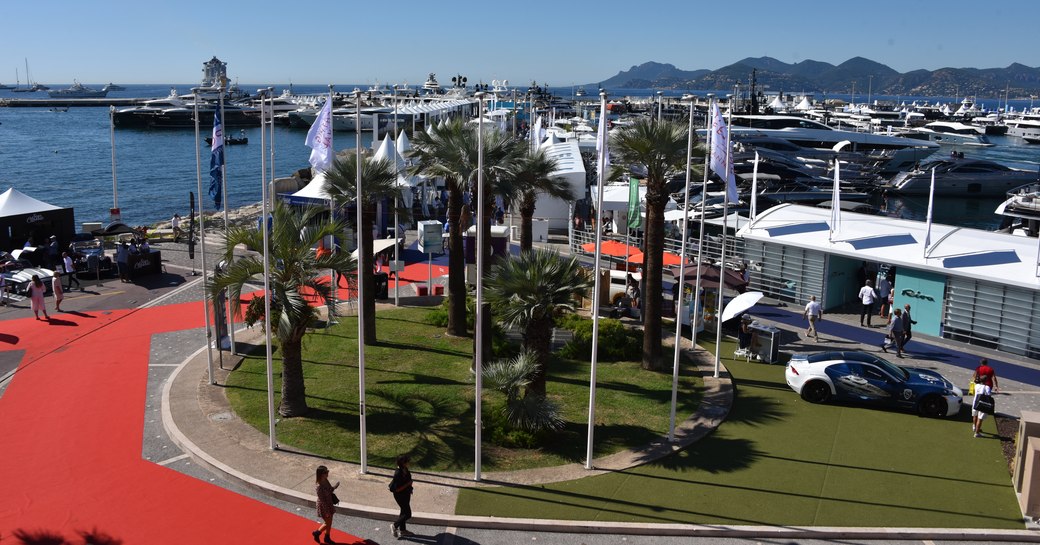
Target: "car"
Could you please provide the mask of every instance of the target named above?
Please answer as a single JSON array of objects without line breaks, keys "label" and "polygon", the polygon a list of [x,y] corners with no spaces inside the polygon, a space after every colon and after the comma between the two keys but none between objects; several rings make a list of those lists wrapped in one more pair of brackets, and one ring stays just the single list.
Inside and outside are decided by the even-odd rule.
[{"label": "car", "polygon": [[18,259],[15,255],[0,251],[0,275],[3,279],[3,289],[7,292],[27,297],[29,293],[29,285],[33,275],[38,275],[48,291],[51,287],[51,280],[54,274],[52,270],[34,266],[25,259]]},{"label": "car", "polygon": [[913,411],[928,417],[944,417],[955,416],[960,412],[963,392],[950,381],[937,372],[931,370],[897,365],[868,352],[856,351],[828,351],[812,354],[793,354],[784,372],[787,384],[807,402],[822,403],[832,400],[878,405]]}]

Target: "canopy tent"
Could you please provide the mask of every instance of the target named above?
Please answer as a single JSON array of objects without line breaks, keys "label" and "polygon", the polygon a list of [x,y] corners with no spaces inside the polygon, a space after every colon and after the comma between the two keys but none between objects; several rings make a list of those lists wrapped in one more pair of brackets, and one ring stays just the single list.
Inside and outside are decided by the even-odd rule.
[{"label": "canopy tent", "polygon": [[282,194],[289,204],[296,205],[309,205],[327,204],[331,197],[326,190],[326,177],[324,171],[319,171],[306,186],[294,193],[288,194]]},{"label": "canopy tent", "polygon": [[112,222],[104,228],[91,231],[91,235],[96,237],[113,236],[123,234],[134,234],[136,231],[124,223],[120,222]]},{"label": "canopy tent", "polygon": [[806,111],[811,109],[812,107],[807,97],[802,97],[801,101],[794,107],[794,110],[801,111]]},{"label": "canopy tent", "polygon": [[0,249],[20,247],[31,238],[36,245],[43,245],[52,235],[58,237],[60,246],[64,248],[71,240],[75,231],[74,212],[72,208],[62,208],[30,197],[12,187],[0,195]]},{"label": "canopy tent", "polygon": [[[606,240],[601,243],[601,254],[605,256],[622,257],[629,256],[638,253],[642,255],[639,247],[625,244],[621,242],[613,240]],[[582,250],[591,254],[595,252],[595,242],[590,242],[582,245]]]},{"label": "canopy tent", "polygon": [[[686,265],[685,278],[686,283],[691,285],[696,282],[698,267],[700,270],[702,288],[715,289],[719,288],[719,267],[716,265],[702,264],[698,265]],[[747,283],[739,271],[727,268],[725,274],[725,287],[740,292],[745,290]],[[670,270],[675,278],[679,278],[680,274],[680,267],[672,267]]]},{"label": "canopy tent", "polygon": [[[391,248],[402,241],[404,239],[398,238],[389,238],[385,239],[373,239],[373,255],[376,255]],[[351,253],[351,257],[357,260],[358,256],[358,250],[356,249]]]},{"label": "canopy tent", "polygon": [[782,100],[781,100],[779,95],[776,95],[767,107],[775,111],[782,111],[786,109],[786,106]]}]

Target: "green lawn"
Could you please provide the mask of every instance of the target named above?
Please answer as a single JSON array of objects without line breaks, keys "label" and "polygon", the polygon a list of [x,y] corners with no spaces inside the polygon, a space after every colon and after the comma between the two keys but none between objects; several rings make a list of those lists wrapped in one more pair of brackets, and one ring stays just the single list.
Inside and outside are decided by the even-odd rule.
[{"label": "green lawn", "polygon": [[[470,489],[460,491],[457,514],[564,519],[656,522],[843,526],[1024,528],[998,439],[973,439],[966,411],[954,419],[926,419],[912,414],[849,406],[812,405],[800,399],[784,382],[783,367],[725,359],[736,386],[735,404],[729,417],[715,433],[689,448],[658,462],[630,470],[547,486]],[[727,342],[721,353],[732,354],[733,346]],[[710,352],[715,346],[702,341]]]},{"label": "green lawn", "polygon": [[[473,378],[470,370],[473,339],[446,337],[443,329],[422,322],[428,308],[400,308],[377,313],[379,346],[366,347],[367,441],[370,464],[392,468],[395,455],[411,452],[414,469],[429,471],[470,471],[473,467]],[[341,323],[326,331],[317,331],[305,337],[303,355],[310,414],[305,418],[281,419],[277,428],[279,443],[330,458],[348,461],[359,461],[357,323],[355,318],[341,318]],[[636,361],[599,364],[598,368],[596,457],[644,444],[668,432],[671,372],[643,372]],[[566,427],[541,449],[503,449],[484,441],[482,468],[489,471],[559,465],[585,459],[589,386],[589,362],[556,359],[550,372],[547,393],[562,406]],[[234,410],[248,423],[266,433],[267,413],[265,366],[262,357],[248,357],[229,378],[227,394]],[[679,414],[682,419],[696,411],[700,381],[684,368],[680,378]],[[500,392],[484,390],[484,439],[488,439],[489,411],[505,398]],[[280,376],[275,378],[275,388],[280,390]]]}]

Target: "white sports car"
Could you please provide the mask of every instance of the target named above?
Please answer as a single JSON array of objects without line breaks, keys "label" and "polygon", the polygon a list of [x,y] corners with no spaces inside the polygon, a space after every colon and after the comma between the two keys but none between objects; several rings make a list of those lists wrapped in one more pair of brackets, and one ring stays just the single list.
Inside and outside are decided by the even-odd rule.
[{"label": "white sports car", "polygon": [[953,416],[959,414],[962,401],[962,391],[939,373],[926,369],[899,366],[867,352],[847,351],[835,351],[810,354],[794,354],[786,367],[785,373],[787,384],[805,400],[814,403],[822,403],[832,399],[868,403],[913,410],[924,416],[934,417]]}]

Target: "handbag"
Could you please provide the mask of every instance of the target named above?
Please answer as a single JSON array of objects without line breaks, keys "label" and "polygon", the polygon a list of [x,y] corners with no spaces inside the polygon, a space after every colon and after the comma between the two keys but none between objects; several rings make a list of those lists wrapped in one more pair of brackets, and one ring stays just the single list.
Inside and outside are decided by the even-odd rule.
[{"label": "handbag", "polygon": [[341,502],[340,501],[338,497],[335,493],[332,493],[332,501],[333,505],[337,505]]},{"label": "handbag", "polygon": [[995,399],[990,395],[984,394],[977,397],[974,403],[974,409],[984,414],[994,415],[995,409]]}]

